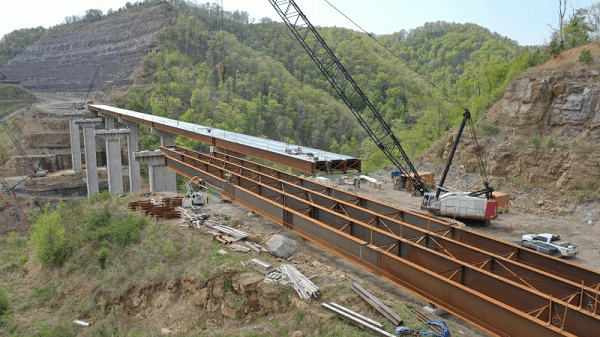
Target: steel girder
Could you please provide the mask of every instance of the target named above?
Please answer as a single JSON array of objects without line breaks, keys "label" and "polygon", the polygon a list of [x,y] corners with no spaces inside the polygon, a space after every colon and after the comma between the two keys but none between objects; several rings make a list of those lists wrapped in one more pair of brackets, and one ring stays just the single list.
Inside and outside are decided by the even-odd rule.
[{"label": "steel girder", "polygon": [[[425,216],[428,227],[424,229],[394,217],[399,211],[378,214],[355,205],[371,201],[360,197],[355,203],[330,198],[329,194],[346,193],[317,183],[315,191],[302,186],[307,180],[238,159],[235,163],[181,148],[161,149],[166,154],[168,167],[187,177],[198,175],[234,199],[279,224],[285,226],[318,244],[387,278],[443,308],[497,335],[515,336],[550,335],[573,335],[584,336],[600,326],[597,313],[598,290],[570,281],[512,259],[519,255],[515,249],[507,256],[495,255],[454,239],[452,235],[453,227]],[[412,213],[411,217],[419,217],[419,213]],[[282,176],[293,182],[283,181]]]},{"label": "steel girder", "polygon": [[[208,145],[215,146],[219,148],[251,156],[290,167],[302,172],[313,174],[320,171],[329,172],[338,170],[345,172],[352,170],[361,171],[361,160],[357,158],[344,159],[322,160],[311,161],[263,149],[239,142],[219,138],[198,133],[176,126],[163,124],[158,122],[142,118],[138,118],[134,115],[116,112],[109,108],[101,108],[97,106],[89,106],[90,110],[104,115],[123,120],[154,128],[158,130],[196,140]],[[119,109],[123,111],[129,110]]]}]

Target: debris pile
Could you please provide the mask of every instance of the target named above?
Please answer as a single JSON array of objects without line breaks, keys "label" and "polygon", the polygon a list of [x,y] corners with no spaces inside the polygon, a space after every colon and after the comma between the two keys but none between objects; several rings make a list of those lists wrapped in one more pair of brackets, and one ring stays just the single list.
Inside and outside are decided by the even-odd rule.
[{"label": "debris pile", "polygon": [[288,264],[282,264],[278,269],[287,276],[288,280],[291,282],[292,286],[298,294],[300,298],[308,302],[313,298],[317,298],[319,294],[319,290],[317,286],[293,266]]},{"label": "debris pile", "polygon": [[258,259],[254,258],[249,261],[249,262],[256,270],[266,275],[265,276],[264,282],[271,283],[277,283],[285,286],[290,285],[292,286],[302,300],[309,302],[314,298],[319,297],[319,289],[313,282],[293,266],[288,264],[282,264],[277,268],[273,268],[273,266]]}]

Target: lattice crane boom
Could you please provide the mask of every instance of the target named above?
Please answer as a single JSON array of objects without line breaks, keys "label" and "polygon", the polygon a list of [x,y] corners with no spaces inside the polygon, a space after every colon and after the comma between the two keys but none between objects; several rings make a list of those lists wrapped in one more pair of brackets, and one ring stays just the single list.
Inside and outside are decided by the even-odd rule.
[{"label": "lattice crane boom", "polygon": [[347,105],[360,124],[377,146],[397,168],[407,175],[417,193],[423,195],[427,189],[421,178],[389,126],[364,93],[344,67],[311,23],[293,0],[268,0],[290,30],[322,72],[337,93]]}]

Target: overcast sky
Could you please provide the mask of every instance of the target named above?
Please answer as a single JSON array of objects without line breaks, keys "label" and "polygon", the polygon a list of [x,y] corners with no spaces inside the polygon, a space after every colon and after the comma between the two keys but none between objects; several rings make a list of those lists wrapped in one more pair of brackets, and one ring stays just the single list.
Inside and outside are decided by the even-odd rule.
[{"label": "overcast sky", "polygon": [[[328,0],[335,6],[367,31],[378,34],[389,34],[403,29],[408,30],[422,26],[425,22],[440,21],[463,23],[474,23],[514,40],[523,45],[536,45],[548,43],[551,32],[549,24],[556,28],[558,24],[558,0],[395,0]],[[83,15],[87,9],[100,9],[105,13],[110,7],[114,10],[124,6],[126,0],[18,0],[4,2],[0,16],[0,37],[16,29],[42,26],[47,28],[62,23],[65,17],[73,15]],[[335,26],[356,29],[350,22],[334,10],[323,0],[295,0],[314,26]],[[233,11],[237,9],[248,12],[251,18],[259,19],[267,16],[281,22],[268,0],[221,0],[225,11]],[[575,8],[584,8],[600,1],[586,0],[567,0],[567,16],[572,12],[571,5]],[[201,3],[218,1],[197,1]]]}]

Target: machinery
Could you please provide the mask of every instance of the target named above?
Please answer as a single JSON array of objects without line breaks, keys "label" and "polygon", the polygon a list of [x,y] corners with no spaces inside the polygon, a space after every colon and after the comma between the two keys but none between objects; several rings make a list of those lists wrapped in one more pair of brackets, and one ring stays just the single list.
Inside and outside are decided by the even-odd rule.
[{"label": "machinery", "polygon": [[[485,189],[477,192],[448,192],[444,185],[445,180],[461,135],[466,124],[471,118],[469,111],[465,110],[464,117],[450,157],[449,158],[442,178],[435,194],[429,193],[429,189],[422,179],[389,126],[362,90],[356,83],[323,39],[298,6],[294,0],[268,0],[284,22],[318,67],[340,97],[349,108],[360,124],[377,146],[387,157],[407,178],[412,184],[414,193],[424,196],[422,208],[443,216],[451,216],[456,218],[482,220],[486,222],[496,217],[497,209],[497,203],[491,200],[492,189],[484,178]],[[480,167],[483,168],[480,155],[478,156]],[[478,196],[486,194],[487,200]],[[440,196],[442,190],[447,192]]]},{"label": "machinery", "polygon": [[205,195],[202,191],[204,188],[204,182],[198,177],[195,176],[186,182],[186,186],[187,192],[182,202],[183,207],[191,208],[193,206],[200,206],[206,204],[206,199]]},{"label": "machinery", "polygon": [[[458,133],[450,153],[443,173],[435,193],[429,192],[425,193],[421,208],[438,215],[456,218],[469,222],[473,220],[477,220],[482,221],[486,224],[497,217],[498,203],[492,199],[492,194],[493,190],[490,186],[486,178],[482,163],[481,156],[477,153],[480,165],[480,170],[484,183],[485,189],[473,192],[455,191],[449,191],[444,185],[450,167],[463,132],[467,122],[472,122],[470,113],[467,109],[463,115],[463,119],[459,128]],[[486,195],[485,199],[479,196]],[[477,143],[475,146],[478,149]]]}]

